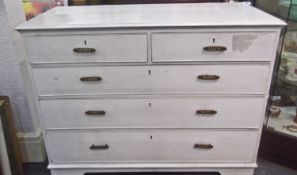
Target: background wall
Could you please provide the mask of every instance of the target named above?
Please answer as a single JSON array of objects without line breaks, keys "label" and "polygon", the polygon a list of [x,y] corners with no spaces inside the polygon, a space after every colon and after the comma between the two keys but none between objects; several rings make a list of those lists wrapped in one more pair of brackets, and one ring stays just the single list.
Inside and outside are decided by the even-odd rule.
[{"label": "background wall", "polygon": [[[17,56],[15,47],[14,46],[13,33],[11,32],[12,26],[8,19],[9,19],[4,4],[4,0],[0,0],[0,74],[1,78],[0,83],[0,94],[9,96],[11,100],[12,106],[17,128],[18,131],[23,132],[29,132],[33,131],[32,121],[27,99],[25,93],[22,77],[19,65],[19,60]],[[10,8],[10,10],[16,12],[11,17],[11,21],[17,22],[19,20],[16,20],[17,16],[20,15],[18,12],[14,11],[15,7],[14,8]]]},{"label": "background wall", "polygon": [[20,51],[22,50],[22,46],[20,42],[20,35],[14,29],[17,25],[25,21],[25,15],[22,4],[22,0],[0,0],[0,78],[0,95],[4,95],[9,96],[12,104],[13,112],[16,125],[18,131],[18,135],[22,156],[24,162],[39,162],[44,161],[46,157],[41,130],[35,107],[33,97],[27,89],[30,89],[31,84],[27,81],[22,82],[26,74],[24,60],[24,55]]}]

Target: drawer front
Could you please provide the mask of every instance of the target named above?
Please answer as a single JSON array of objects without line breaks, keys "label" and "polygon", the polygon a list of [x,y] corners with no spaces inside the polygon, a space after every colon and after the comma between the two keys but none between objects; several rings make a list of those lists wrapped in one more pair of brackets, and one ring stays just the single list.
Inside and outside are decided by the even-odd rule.
[{"label": "drawer front", "polygon": [[262,94],[266,91],[269,71],[269,65],[264,64],[262,65],[199,65],[177,66],[128,66],[114,67],[110,66],[100,67],[71,67],[49,68],[37,68],[33,69],[37,90],[39,95],[60,95],[83,94],[122,93],[126,94],[139,93],[144,94],[159,93],[163,94],[174,93],[215,93],[250,94]]},{"label": "drawer front", "polygon": [[182,128],[186,127],[195,128],[258,128],[262,119],[264,101],[264,97],[198,97],[196,98],[163,98],[159,99],[151,98],[139,99],[135,98],[131,99],[77,99],[41,100],[40,104],[45,127],[46,129],[65,128],[92,128],[109,127],[148,128]]},{"label": "drawer front", "polygon": [[179,130],[171,129],[104,129],[102,130],[84,131],[50,132],[46,133],[46,136],[49,149],[50,155],[54,163],[63,162],[150,162],[252,162],[257,144],[258,131],[206,131],[191,129],[183,129]]},{"label": "drawer front", "polygon": [[27,48],[29,60],[33,63],[64,63],[87,62],[147,62],[147,34],[109,34],[103,35],[67,35],[41,36],[27,37],[25,40]]},{"label": "drawer front", "polygon": [[275,49],[276,33],[272,32],[238,32],[234,33],[228,32],[222,32],[218,33],[156,33],[152,34],[152,56],[154,62],[183,61],[268,61],[275,57]]}]

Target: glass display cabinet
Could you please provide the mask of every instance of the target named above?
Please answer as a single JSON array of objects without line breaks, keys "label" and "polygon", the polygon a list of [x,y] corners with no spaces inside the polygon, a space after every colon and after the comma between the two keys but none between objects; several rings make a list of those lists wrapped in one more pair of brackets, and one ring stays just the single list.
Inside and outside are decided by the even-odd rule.
[{"label": "glass display cabinet", "polygon": [[283,29],[282,34],[281,42],[279,49],[278,57],[276,62],[273,80],[273,84],[271,88],[271,96],[269,105],[267,110],[265,123],[260,151],[263,155],[280,163],[282,163],[295,168],[297,167],[297,117],[296,113],[297,107],[297,0],[255,0],[255,6],[265,11],[282,19],[288,23],[287,27]]}]

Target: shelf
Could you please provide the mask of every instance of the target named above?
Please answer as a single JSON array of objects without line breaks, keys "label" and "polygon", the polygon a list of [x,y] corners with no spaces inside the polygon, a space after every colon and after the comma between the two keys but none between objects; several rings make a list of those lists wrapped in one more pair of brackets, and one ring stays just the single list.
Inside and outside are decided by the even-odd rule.
[{"label": "shelf", "polygon": [[279,117],[275,117],[269,116],[268,123],[267,121],[267,126],[269,129],[273,129],[275,131],[280,132],[284,134],[290,135],[296,137],[297,137],[297,132],[292,132],[286,129],[285,127],[289,125],[297,125],[293,120],[296,114],[296,107],[292,106],[288,107],[281,107],[281,115],[280,113]]}]

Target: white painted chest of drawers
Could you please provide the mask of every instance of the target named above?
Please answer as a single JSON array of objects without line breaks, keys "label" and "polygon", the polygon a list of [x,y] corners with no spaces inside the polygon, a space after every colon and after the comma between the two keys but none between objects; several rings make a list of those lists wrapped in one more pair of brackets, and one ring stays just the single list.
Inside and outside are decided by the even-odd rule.
[{"label": "white painted chest of drawers", "polygon": [[27,71],[32,88],[30,92],[34,97],[43,128],[50,168],[53,175],[82,175],[99,172],[143,172],[147,171],[212,172],[208,175],[252,175],[256,165],[257,153],[268,93],[281,28],[285,23],[254,8],[243,4],[207,4],[142,5],[75,7],[59,7],[49,11],[19,26],[17,30],[21,32],[24,46],[23,55],[27,65]]}]

